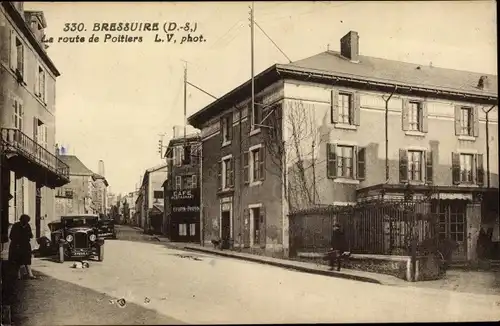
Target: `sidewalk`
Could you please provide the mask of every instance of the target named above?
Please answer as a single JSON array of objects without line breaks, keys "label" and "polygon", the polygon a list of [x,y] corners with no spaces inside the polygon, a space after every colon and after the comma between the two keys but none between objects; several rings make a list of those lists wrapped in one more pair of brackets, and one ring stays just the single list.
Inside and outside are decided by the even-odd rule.
[{"label": "sidewalk", "polygon": [[312,274],[328,276],[376,284],[399,286],[408,284],[409,283],[393,276],[349,269],[343,269],[339,272],[335,271],[330,271],[327,266],[311,263],[276,258],[232,251],[215,249],[191,243],[178,243],[170,242],[167,238],[155,236],[157,240],[164,243],[169,247],[174,249],[195,251],[243,260],[299,271]]}]

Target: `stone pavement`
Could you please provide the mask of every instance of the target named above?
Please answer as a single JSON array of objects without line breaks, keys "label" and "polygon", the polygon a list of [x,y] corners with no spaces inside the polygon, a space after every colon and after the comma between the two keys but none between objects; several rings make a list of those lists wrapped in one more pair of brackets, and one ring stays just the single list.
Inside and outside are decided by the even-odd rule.
[{"label": "stone pavement", "polygon": [[449,270],[445,278],[440,280],[419,282],[408,282],[389,275],[368,272],[348,269],[343,269],[339,272],[335,271],[329,271],[325,265],[281,259],[226,250],[220,250],[209,247],[191,243],[174,243],[163,237],[155,236],[156,239],[173,248],[189,250],[201,252],[266,264],[284,268],[296,270],[308,273],[328,276],[384,285],[423,288],[489,295],[500,295],[500,271],[494,271],[489,272],[481,271]]}]

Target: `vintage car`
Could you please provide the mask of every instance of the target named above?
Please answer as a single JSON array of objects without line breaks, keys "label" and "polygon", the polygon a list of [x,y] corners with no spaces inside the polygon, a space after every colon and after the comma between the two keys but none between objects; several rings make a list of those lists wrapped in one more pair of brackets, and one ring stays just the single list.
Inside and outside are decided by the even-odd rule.
[{"label": "vintage car", "polygon": [[60,224],[55,226],[51,238],[51,242],[53,246],[57,246],[57,252],[59,260],[62,264],[66,258],[70,259],[75,258],[83,259],[92,257],[96,257],[98,261],[103,261],[104,255],[104,239],[98,238],[98,215],[88,214],[79,214],[77,215],[70,215],[62,216]]},{"label": "vintage car", "polygon": [[116,239],[117,237],[115,226],[115,222],[113,219],[105,218],[101,218],[98,222],[98,227],[99,237],[102,238],[106,239],[110,238],[112,239]]}]

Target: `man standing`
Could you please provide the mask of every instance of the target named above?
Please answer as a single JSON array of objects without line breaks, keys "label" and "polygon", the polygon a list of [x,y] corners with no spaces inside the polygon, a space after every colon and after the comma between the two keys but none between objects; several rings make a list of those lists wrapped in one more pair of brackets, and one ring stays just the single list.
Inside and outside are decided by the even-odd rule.
[{"label": "man standing", "polygon": [[333,226],[331,241],[330,262],[330,270],[334,270],[334,266],[337,265],[337,271],[340,271],[341,265],[342,254],[346,251],[347,247],[344,234],[341,230],[340,225],[336,222]]}]

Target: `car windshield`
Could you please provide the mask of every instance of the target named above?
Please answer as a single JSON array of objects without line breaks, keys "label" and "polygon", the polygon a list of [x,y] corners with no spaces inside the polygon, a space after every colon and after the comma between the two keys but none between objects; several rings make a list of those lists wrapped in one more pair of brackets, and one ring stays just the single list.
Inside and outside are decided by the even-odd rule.
[{"label": "car windshield", "polygon": [[75,227],[90,227],[94,226],[96,222],[96,218],[84,217],[78,217],[74,218],[68,218],[64,219],[64,222],[65,226],[70,228]]}]

